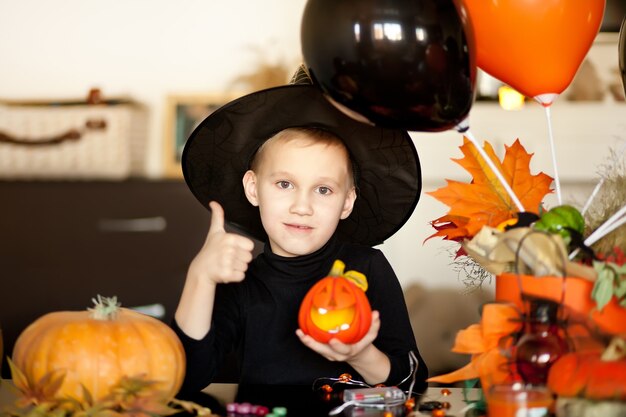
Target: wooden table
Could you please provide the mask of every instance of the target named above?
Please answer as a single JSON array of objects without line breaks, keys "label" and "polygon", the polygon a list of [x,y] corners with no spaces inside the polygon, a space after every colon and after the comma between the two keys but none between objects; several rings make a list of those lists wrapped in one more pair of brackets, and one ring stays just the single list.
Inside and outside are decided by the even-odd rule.
[{"label": "wooden table", "polygon": [[[331,405],[309,402],[314,397],[313,392],[296,387],[265,387],[261,390],[256,387],[248,387],[244,390],[240,390],[236,384],[222,384],[216,383],[209,386],[202,392],[215,398],[223,405],[236,401],[241,402],[245,401],[270,407],[283,406],[287,408],[289,417],[302,417],[313,416],[326,417]],[[443,395],[441,388],[430,387],[419,399],[420,402],[434,401],[447,402],[451,405],[447,412],[447,416],[454,417],[463,417],[468,409],[463,397],[462,388],[449,388],[450,395]],[[391,414],[384,414],[384,410],[368,409],[358,409],[348,408],[338,417],[352,417],[361,416],[374,417],[390,415],[401,417],[405,415],[401,406],[391,410]],[[7,405],[13,402],[15,398],[15,392],[11,380],[0,380],[0,411]],[[477,399],[481,392],[477,389],[471,389],[468,393],[469,399]],[[430,416],[430,412],[416,413],[410,416]],[[301,411],[306,409],[306,415]]]}]

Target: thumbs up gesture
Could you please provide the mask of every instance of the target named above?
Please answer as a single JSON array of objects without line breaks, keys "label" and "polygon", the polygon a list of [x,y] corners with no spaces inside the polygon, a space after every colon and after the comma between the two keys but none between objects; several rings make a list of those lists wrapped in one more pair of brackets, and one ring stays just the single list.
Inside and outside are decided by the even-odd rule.
[{"label": "thumbs up gesture", "polygon": [[238,282],[244,279],[246,270],[253,257],[254,242],[249,238],[233,233],[226,232],[224,226],[224,211],[220,204],[212,201],[209,205],[212,211],[211,222],[205,243],[190,265],[190,270],[214,283]]}]

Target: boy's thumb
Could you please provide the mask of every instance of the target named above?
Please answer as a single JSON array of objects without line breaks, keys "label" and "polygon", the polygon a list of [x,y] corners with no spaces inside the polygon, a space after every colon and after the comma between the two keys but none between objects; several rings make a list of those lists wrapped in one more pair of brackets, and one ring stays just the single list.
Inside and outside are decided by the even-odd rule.
[{"label": "boy's thumb", "polygon": [[224,231],[224,211],[220,204],[214,201],[208,203],[211,210],[211,220],[210,224],[209,233]]}]

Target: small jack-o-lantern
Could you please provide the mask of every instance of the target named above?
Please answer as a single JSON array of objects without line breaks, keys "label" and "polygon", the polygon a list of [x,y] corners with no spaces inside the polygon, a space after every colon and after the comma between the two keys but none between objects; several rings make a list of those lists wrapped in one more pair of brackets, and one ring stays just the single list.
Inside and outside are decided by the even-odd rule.
[{"label": "small jack-o-lantern", "polygon": [[334,337],[344,343],[350,344],[358,342],[368,331],[371,324],[371,308],[365,293],[367,289],[367,281],[364,275],[355,271],[348,271],[344,273],[345,264],[341,260],[336,260],[328,276],[322,279],[313,286],[306,295],[301,304],[299,312],[299,325],[302,331],[321,343],[326,343]]}]

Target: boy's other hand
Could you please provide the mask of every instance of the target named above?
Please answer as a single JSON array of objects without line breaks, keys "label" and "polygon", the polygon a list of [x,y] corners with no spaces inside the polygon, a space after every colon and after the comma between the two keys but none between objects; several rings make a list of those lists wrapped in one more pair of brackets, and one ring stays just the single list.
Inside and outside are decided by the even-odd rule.
[{"label": "boy's other hand", "polygon": [[224,225],[224,210],[218,202],[210,202],[211,213],[211,222],[205,243],[190,265],[190,270],[199,276],[206,277],[213,283],[221,283],[242,281],[249,264],[253,258],[254,243],[250,238],[233,233],[226,232]]}]

